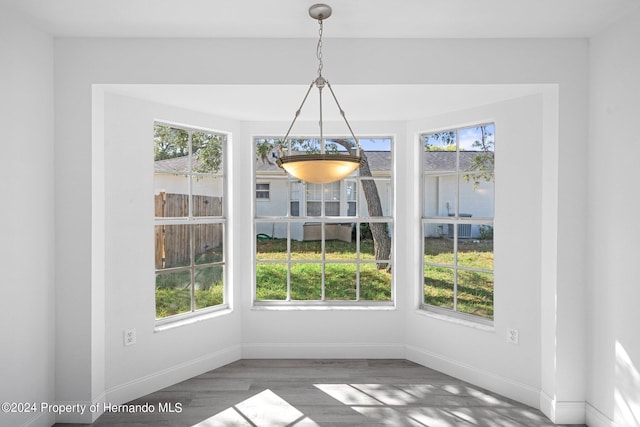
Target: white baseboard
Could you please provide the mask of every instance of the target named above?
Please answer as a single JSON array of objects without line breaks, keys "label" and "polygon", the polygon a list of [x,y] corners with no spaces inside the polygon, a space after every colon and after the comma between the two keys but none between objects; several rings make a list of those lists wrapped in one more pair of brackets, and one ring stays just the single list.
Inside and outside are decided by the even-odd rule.
[{"label": "white baseboard", "polygon": [[557,424],[584,424],[586,421],[586,402],[582,401],[556,401],[547,394],[540,390],[540,410],[552,421]]},{"label": "white baseboard", "polygon": [[552,422],[555,417],[555,403],[553,399],[548,395],[542,391],[540,391],[540,399],[539,408],[543,414],[547,416]]},{"label": "white baseboard", "polygon": [[620,427],[616,423],[605,415],[599,410],[591,405],[592,404],[586,403],[586,424],[590,427]]},{"label": "white baseboard", "polygon": [[104,402],[115,405],[119,405],[177,383],[233,362],[239,360],[241,355],[241,347],[238,345],[191,360],[116,386],[107,390]]},{"label": "white baseboard", "polygon": [[[240,359],[242,348],[238,345],[200,357],[133,380],[110,388],[91,402],[55,402],[60,405],[76,405],[87,408],[83,414],[78,411],[59,414],[55,416],[55,422],[62,423],[68,423],[89,424],[95,421],[104,411],[105,405],[119,405],[177,383],[233,362]],[[32,426],[41,424],[26,424]],[[54,424],[49,422],[48,426]]]},{"label": "white baseboard", "polygon": [[51,413],[46,413],[40,412],[35,414],[25,422],[22,425],[22,427],[48,427],[52,426],[55,422],[55,415]]},{"label": "white baseboard", "polygon": [[242,349],[242,358],[249,359],[287,358],[310,359],[354,359],[358,358],[381,359],[405,359],[405,346],[401,344],[379,344],[373,343],[357,344],[329,343],[325,344],[309,343],[255,343],[253,344],[243,344]]},{"label": "white baseboard", "polygon": [[439,371],[465,381],[499,394],[527,405],[535,408],[539,408],[539,390],[533,387],[486,371],[480,370],[473,366],[412,346],[406,346],[406,359]]},{"label": "white baseboard", "polygon": [[[85,424],[91,424],[94,420],[91,409],[93,402],[85,401],[57,401],[53,404],[63,407],[68,407],[72,409],[69,411],[65,411],[55,414],[55,422],[58,423]],[[83,408],[82,411],[78,408]]]}]

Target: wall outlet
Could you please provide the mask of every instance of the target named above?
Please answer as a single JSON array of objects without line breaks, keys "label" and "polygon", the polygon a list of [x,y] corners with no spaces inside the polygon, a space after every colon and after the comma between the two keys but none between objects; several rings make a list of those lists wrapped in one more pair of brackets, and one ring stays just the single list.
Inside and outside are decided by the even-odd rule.
[{"label": "wall outlet", "polygon": [[518,344],[519,340],[519,333],[518,329],[507,329],[506,334],[506,342],[512,344]]},{"label": "wall outlet", "polygon": [[134,329],[123,330],[124,340],[124,346],[130,346],[136,344],[137,340],[136,339],[136,329],[134,328]]}]

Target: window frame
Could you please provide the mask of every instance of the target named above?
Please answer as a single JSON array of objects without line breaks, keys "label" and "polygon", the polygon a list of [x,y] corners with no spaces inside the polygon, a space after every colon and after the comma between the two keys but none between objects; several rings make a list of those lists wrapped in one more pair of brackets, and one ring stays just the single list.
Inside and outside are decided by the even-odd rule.
[{"label": "window frame", "polygon": [[[166,126],[188,132],[188,171],[180,171],[180,175],[187,177],[188,199],[188,211],[187,216],[175,217],[156,217],[154,212],[154,231],[157,226],[189,225],[189,265],[162,269],[154,268],[154,314],[157,314],[155,302],[156,281],[159,274],[168,274],[181,271],[189,271],[191,276],[190,291],[190,311],[171,315],[159,318],[154,316],[156,327],[165,327],[172,324],[180,324],[186,320],[207,316],[230,308],[229,303],[229,287],[227,278],[228,274],[229,256],[227,252],[228,244],[227,240],[228,232],[228,190],[227,167],[229,157],[227,148],[231,134],[223,131],[202,127],[154,119],[153,126]],[[220,170],[215,173],[206,173],[193,171],[192,134],[197,132],[208,133],[221,137],[222,141],[222,158]],[[194,215],[193,208],[194,187],[192,179],[197,177],[221,179],[221,215],[201,216]],[[193,229],[198,225],[210,225],[208,224],[222,225],[222,257],[220,261],[210,262],[199,264],[195,262],[195,240],[193,236]],[[197,271],[212,267],[222,267],[222,304],[200,308],[196,308],[194,277]],[[154,182],[156,175],[154,170]],[[154,195],[156,190],[154,183]]]},{"label": "window frame", "polygon": [[[253,240],[252,307],[258,309],[279,308],[288,309],[357,308],[369,308],[388,309],[396,307],[396,290],[395,275],[393,267],[390,279],[390,299],[382,301],[360,299],[360,265],[384,262],[391,266],[395,266],[395,219],[394,215],[395,197],[393,189],[395,172],[393,159],[396,139],[392,136],[377,136],[366,139],[379,139],[390,140],[390,168],[388,177],[362,177],[358,171],[339,182],[339,201],[340,209],[354,202],[356,207],[354,216],[325,216],[326,203],[335,201],[325,199],[326,191],[321,191],[321,200],[308,200],[306,184],[293,178],[283,171],[281,176],[269,176],[271,182],[283,181],[287,182],[286,214],[273,216],[258,216],[255,201],[253,207],[253,235],[257,236],[257,224],[285,223],[287,230],[287,243],[288,257],[286,261],[257,260],[257,243]],[[325,231],[322,227],[321,252],[321,261],[292,261],[290,257],[292,224],[303,224],[307,222],[326,224],[338,224],[351,223],[355,224],[356,257],[352,260],[340,261],[325,258]],[[291,300],[291,264],[304,264],[307,263],[322,263],[322,296],[320,300]],[[389,224],[392,250],[389,260],[363,260],[360,256],[360,224],[373,222]],[[325,265],[339,263],[356,264],[356,298],[352,300],[325,300]],[[257,280],[256,275],[258,263],[287,263],[287,298],[283,300],[257,300]],[[356,193],[355,200],[351,200],[346,192],[347,182],[355,184],[356,192],[360,192],[362,188],[360,182],[364,180],[383,181],[389,190],[389,215],[376,217],[364,216],[360,213],[360,203],[366,203],[363,194],[362,199]],[[309,216],[307,210],[309,201],[321,203],[321,216]],[[253,158],[256,154],[256,140],[277,140],[283,137],[265,136],[254,136],[252,140]],[[292,215],[292,202],[298,202],[298,216]],[[295,183],[299,185],[296,199],[292,198],[292,188]],[[290,140],[299,139],[316,139],[302,136],[290,136]],[[256,176],[255,165],[253,171],[253,180],[256,184],[260,178]],[[339,138],[326,137],[328,141]]]},{"label": "window frame", "polygon": [[[480,226],[489,225],[493,228],[495,224],[495,163],[492,172],[494,189],[492,215],[491,217],[480,217],[472,218],[460,212],[460,183],[469,172],[460,169],[460,131],[481,126],[493,126],[494,135],[495,137],[495,122],[482,122],[448,127],[437,130],[420,132],[419,139],[421,157],[420,166],[420,204],[421,210],[420,229],[420,272],[418,309],[424,312],[432,313],[471,322],[479,325],[493,326],[495,319],[495,264],[488,270],[457,265],[460,227],[467,226]],[[427,136],[446,132],[456,132],[456,171],[431,175],[444,176],[456,176],[454,213],[447,216],[426,216],[425,183],[428,174],[426,168],[424,143]],[[481,273],[491,273],[494,282],[492,297],[493,310],[491,319],[457,310],[458,288],[458,271],[465,271]],[[453,308],[448,308],[425,303],[425,279],[424,274],[426,266],[441,267],[452,269],[454,274],[453,303]],[[426,227],[430,224],[440,226],[449,225],[448,234],[453,231],[453,241],[452,264],[446,264],[430,263],[425,261],[425,255]],[[495,138],[493,152],[495,157]],[[470,175],[481,175],[477,172]],[[492,254],[496,251],[492,248]]]}]

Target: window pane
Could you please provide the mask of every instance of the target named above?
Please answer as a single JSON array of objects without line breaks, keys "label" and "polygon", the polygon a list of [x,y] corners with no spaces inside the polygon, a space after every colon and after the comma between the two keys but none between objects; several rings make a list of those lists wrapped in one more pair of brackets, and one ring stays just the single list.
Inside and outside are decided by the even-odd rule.
[{"label": "window pane", "polygon": [[156,318],[161,318],[191,311],[191,272],[187,270],[176,272],[160,273],[156,274]]},{"label": "window pane", "polygon": [[186,172],[190,170],[188,157],[189,151],[188,143],[189,139],[188,131],[164,125],[156,124],[154,127],[154,159],[156,163],[156,172],[163,171],[163,173],[182,172]]},{"label": "window pane", "polygon": [[357,256],[356,253],[356,243],[353,237],[355,224],[342,224],[326,224],[325,227],[326,238],[325,245],[325,259],[330,260],[355,260]]},{"label": "window pane", "polygon": [[[392,140],[389,138],[374,138],[370,139],[360,139],[360,144],[362,148],[365,152],[387,152],[390,156],[391,150]],[[390,169],[391,164],[389,160],[387,170],[391,170]]]},{"label": "window pane", "polygon": [[434,174],[424,175],[423,186],[424,211],[423,215],[426,217],[436,217],[440,216],[445,217],[455,213],[456,193],[457,190],[456,175]]},{"label": "window pane", "polygon": [[450,224],[432,223],[425,223],[424,260],[427,263],[438,264],[453,265],[454,261],[454,241],[445,235],[443,238],[443,233],[448,232]]},{"label": "window pane", "polygon": [[156,219],[166,218],[201,219],[187,224],[155,224],[155,270],[180,268],[177,272],[159,272],[156,278],[156,305],[159,318],[223,303],[223,265],[211,266],[206,264],[224,263],[223,243],[225,226],[224,222],[205,224],[202,217],[224,218],[224,194],[223,151],[227,136],[207,131],[176,128],[160,124],[154,124],[154,172],[155,214]]},{"label": "window pane", "polygon": [[321,152],[321,143],[319,139],[315,139],[293,140],[290,139],[286,142],[290,145],[292,154],[313,154]]},{"label": "window pane", "polygon": [[360,243],[361,259],[386,261],[391,259],[391,247],[392,241],[391,237],[392,233],[391,227],[391,223],[362,223],[360,226]]},{"label": "window pane", "polygon": [[223,216],[223,178],[203,176],[194,176],[192,179],[192,190],[193,216]]},{"label": "window pane", "polygon": [[[291,240],[291,260],[322,260],[322,251],[321,240],[317,240],[306,241]],[[315,236],[316,232],[319,236],[321,224],[317,224],[310,226],[318,229],[313,232]],[[306,225],[305,223],[305,233],[307,233]]]},{"label": "window pane", "polygon": [[[380,216],[391,216],[391,193],[390,180],[386,179],[377,179],[375,180],[362,178],[359,196],[359,200],[360,216],[371,216],[375,217]],[[376,204],[376,193],[379,198],[380,204]]]},{"label": "window pane", "polygon": [[476,217],[492,218],[494,215],[494,178],[492,173],[478,174],[462,175],[460,183],[460,192],[459,196],[460,212],[464,212]]},{"label": "window pane", "polygon": [[424,303],[427,304],[445,308],[453,309],[454,305],[454,270],[450,268],[431,266],[424,266]]},{"label": "window pane", "polygon": [[287,205],[288,201],[287,197],[288,189],[288,184],[286,180],[274,180],[269,186],[268,198],[258,199],[255,204],[256,212],[256,216],[287,216]]},{"label": "window pane", "polygon": [[193,131],[192,137],[193,172],[212,174],[218,174],[222,172],[223,154],[223,136],[207,132]]},{"label": "window pane", "polygon": [[272,139],[255,139],[256,147],[256,156],[254,165],[257,176],[268,173],[270,176],[277,175],[282,177],[286,177],[286,172],[277,166],[277,161],[279,149],[279,141]]},{"label": "window pane", "polygon": [[194,275],[195,281],[194,285],[195,293],[195,304],[197,309],[219,305],[223,303],[223,266],[214,266],[212,267],[197,268]]},{"label": "window pane", "polygon": [[[425,303],[479,316],[493,318],[493,223],[479,224],[470,222],[469,218],[494,218],[494,124],[486,124],[423,136],[424,157],[423,162],[423,218],[443,217],[450,218],[440,223],[423,222],[424,236],[424,257]],[[487,272],[468,271],[468,269],[483,270]],[[451,266],[446,268],[435,264]]]},{"label": "window pane", "polygon": [[362,263],[360,266],[360,300],[381,301],[391,301],[391,274],[385,269],[378,269],[375,263]]},{"label": "window pane", "polygon": [[495,124],[485,124],[487,125],[476,126],[459,129],[459,146],[461,152],[475,152],[494,153],[494,138]]},{"label": "window pane", "polygon": [[261,260],[287,260],[287,253],[286,224],[266,223],[256,223],[256,230],[257,234],[256,239],[256,259]]},{"label": "window pane", "polygon": [[322,265],[319,263],[306,263],[302,264],[298,263],[291,263],[291,300],[320,300],[322,295]]},{"label": "window pane", "polygon": [[[266,253],[266,246],[276,243],[258,242],[257,260],[281,260],[289,263],[289,297],[292,301],[355,300],[360,262],[358,248],[361,243],[369,253],[365,259],[373,261],[368,268],[373,268],[376,275],[378,265],[382,276],[369,287],[371,295],[380,293],[379,283],[384,283],[382,293],[384,300],[390,300],[390,278],[384,270],[389,265],[391,242],[391,223],[375,225],[383,231],[382,247],[388,246],[389,252],[382,251],[384,262],[376,263],[371,228],[367,223],[369,232],[359,244],[355,236],[358,223],[328,223],[324,218],[361,215],[359,206],[363,206],[364,215],[369,216],[364,194],[360,184],[359,171],[345,180],[324,185],[300,182],[290,178],[281,181],[285,186],[282,192],[277,191],[272,180],[269,192],[269,201],[275,200],[279,194],[288,195],[278,204],[286,209],[274,223],[288,226],[289,234],[282,238],[288,240],[288,251],[282,242],[280,254]],[[381,178],[369,179],[368,186],[370,202],[375,206],[372,195],[380,193],[380,202],[377,209],[370,209],[378,216],[391,216],[391,139],[368,140],[363,148],[371,157],[369,164],[375,174],[389,173]],[[267,180],[272,179],[271,170],[267,178],[260,154],[263,143],[256,139],[258,159],[256,163],[256,192],[262,191]],[[287,142],[294,154],[316,152],[321,148],[318,140],[291,140]],[[327,141],[327,152],[337,152],[346,154],[348,149],[343,145],[349,143],[348,139]],[[256,195],[257,226],[265,227],[257,221],[274,212],[265,210],[266,200],[261,200]],[[349,285],[344,284],[344,266],[348,267]],[[298,216],[311,217],[299,222]],[[340,261],[348,261],[344,265]]]},{"label": "window pane", "polygon": [[493,136],[494,130],[494,124],[460,129],[460,157],[459,170],[461,174],[460,187],[460,211],[471,213],[475,217],[493,217],[494,195],[494,140]]},{"label": "window pane", "polygon": [[487,318],[493,318],[493,274],[459,270],[458,273],[458,298],[457,305],[458,311]]},{"label": "window pane", "polygon": [[256,300],[285,300],[287,297],[287,263],[256,263]]},{"label": "window pane", "polygon": [[426,222],[423,224],[424,228],[424,238],[437,238],[448,237],[448,230],[449,224],[443,223],[436,223]]},{"label": "window pane", "polygon": [[370,226],[370,223],[359,223],[360,249],[360,258],[367,260],[375,260],[375,253],[374,242]]},{"label": "window pane", "polygon": [[[326,140],[325,145],[325,152],[329,153],[348,154],[350,150],[355,150],[356,145],[354,140],[351,138],[347,139],[333,140]],[[341,142],[335,142],[339,140]]]},{"label": "window pane", "polygon": [[[459,239],[458,244],[457,263],[459,267],[465,267],[493,271],[493,239]],[[488,233],[486,230],[484,233]]]},{"label": "window pane", "polygon": [[456,130],[447,131],[425,135],[423,142],[425,152],[430,152],[453,151],[455,152],[456,148]]},{"label": "window pane", "polygon": [[356,300],[356,264],[327,263],[325,269],[325,296],[326,300]]},{"label": "window pane", "polygon": [[[188,178],[183,176],[171,175],[160,175],[156,174],[155,209],[155,214],[156,218],[176,217],[188,217],[189,213]],[[164,181],[162,185],[158,185],[159,178]]]},{"label": "window pane", "polygon": [[193,226],[193,237],[195,253],[195,264],[204,264],[208,263],[221,262],[224,260],[223,253],[223,236],[224,224],[197,224]]},{"label": "window pane", "polygon": [[170,268],[188,266],[191,264],[190,235],[189,225],[161,225],[155,226],[156,242],[156,268]]}]

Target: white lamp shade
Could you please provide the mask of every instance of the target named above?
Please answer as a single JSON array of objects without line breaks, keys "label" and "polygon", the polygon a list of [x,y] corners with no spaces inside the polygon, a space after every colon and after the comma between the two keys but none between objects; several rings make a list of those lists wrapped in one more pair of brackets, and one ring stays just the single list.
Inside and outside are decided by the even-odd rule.
[{"label": "white lamp shade", "polygon": [[311,154],[307,155],[301,155],[283,156],[276,161],[278,165],[291,175],[303,181],[316,184],[324,184],[338,181],[343,179],[352,173],[364,163],[364,159],[359,156],[335,154]]}]

